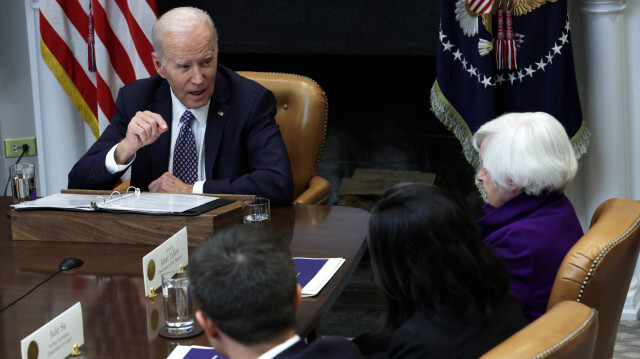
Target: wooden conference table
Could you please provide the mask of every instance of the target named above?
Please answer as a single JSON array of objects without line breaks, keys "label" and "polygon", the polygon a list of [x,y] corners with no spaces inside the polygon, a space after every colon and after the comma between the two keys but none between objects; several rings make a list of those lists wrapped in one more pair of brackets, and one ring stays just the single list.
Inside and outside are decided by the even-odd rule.
[{"label": "wooden conference table", "polygon": [[[57,271],[59,262],[66,257],[76,257],[84,260],[84,265],[72,271],[59,273],[12,306],[0,313],[0,358],[21,358],[20,341],[79,301],[82,307],[85,343],[80,348],[83,358],[166,358],[176,345],[209,345],[204,334],[188,339],[166,339],[156,334],[163,325],[163,300],[160,293],[153,302],[145,296],[142,274],[142,257],[152,250],[155,246],[141,245],[29,241],[12,241],[10,219],[5,214],[9,208],[11,197],[0,197],[0,308],[5,307]],[[288,241],[293,256],[318,257],[344,257],[346,261],[337,273],[317,296],[303,299],[297,314],[297,332],[304,337],[310,334],[341,293],[358,264],[365,249],[365,237],[370,213],[356,208],[337,206],[304,206],[272,207],[272,226]]]}]

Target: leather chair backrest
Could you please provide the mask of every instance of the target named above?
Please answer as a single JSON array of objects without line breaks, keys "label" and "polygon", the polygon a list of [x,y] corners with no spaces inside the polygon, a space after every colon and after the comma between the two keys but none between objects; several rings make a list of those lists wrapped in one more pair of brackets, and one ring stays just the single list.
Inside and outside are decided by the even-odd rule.
[{"label": "leather chair backrest", "polygon": [[578,359],[592,359],[595,346],[595,340],[597,336],[599,316],[596,310],[574,301],[564,301],[555,306],[540,317],[483,355],[480,359],[519,359],[523,358]]},{"label": "leather chair backrest", "polygon": [[559,269],[551,291],[547,311],[553,309],[558,303],[568,300],[581,302],[597,310],[600,318],[599,331],[593,358],[604,359],[612,357],[620,318],[636,263],[640,246],[640,203],[629,199],[615,198],[606,201],[597,208],[591,220],[590,228],[566,255]]},{"label": "leather chair backrest", "polygon": [[277,112],[275,118],[279,126],[290,158],[295,188],[294,198],[298,198],[307,188],[310,180],[316,175],[325,139],[327,126],[328,103],[324,91],[315,81],[300,75],[277,73],[238,71],[239,74],[259,83],[271,91],[276,99]]}]

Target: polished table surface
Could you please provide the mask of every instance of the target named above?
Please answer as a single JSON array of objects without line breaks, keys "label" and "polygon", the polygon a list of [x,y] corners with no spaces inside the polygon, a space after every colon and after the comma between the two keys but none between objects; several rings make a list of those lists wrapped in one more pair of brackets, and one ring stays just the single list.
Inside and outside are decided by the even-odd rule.
[{"label": "polished table surface", "polygon": [[[83,316],[85,344],[80,347],[84,358],[166,358],[176,345],[209,345],[204,334],[191,338],[178,340],[159,337],[156,332],[163,326],[163,300],[160,293],[153,301],[145,296],[142,272],[142,257],[156,247],[145,245],[132,245],[11,240],[10,220],[5,214],[9,208],[10,197],[0,197],[0,291],[0,308],[7,306],[57,271],[59,262],[66,257],[76,257],[84,260],[84,265],[72,271],[59,273],[0,314],[0,358],[20,358],[20,341],[76,303],[81,302]],[[364,251],[369,213],[356,208],[337,206],[309,206],[272,207],[272,226],[288,242],[293,256],[316,257],[343,257],[346,261],[322,291],[315,297],[303,298],[297,314],[297,331],[303,337],[310,334],[343,290],[354,271]]]}]

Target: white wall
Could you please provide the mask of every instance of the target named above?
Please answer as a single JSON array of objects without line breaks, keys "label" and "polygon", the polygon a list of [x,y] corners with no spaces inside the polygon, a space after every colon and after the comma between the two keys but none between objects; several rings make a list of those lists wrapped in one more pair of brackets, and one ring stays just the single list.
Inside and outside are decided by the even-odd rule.
[{"label": "white wall", "polygon": [[[640,2],[636,0],[627,2],[625,30],[627,54],[626,59],[626,65],[628,69],[627,76],[627,96],[629,103],[628,110],[628,114],[630,121],[630,145],[628,149],[630,156],[630,174],[631,198],[636,200],[640,199],[640,142],[638,139],[640,135],[640,45],[637,35],[640,31]],[[623,319],[636,319],[640,311],[640,265],[636,265],[635,272],[623,314]]]},{"label": "white wall", "polygon": [[[2,149],[0,156],[0,163],[1,167],[0,178],[1,189],[4,190],[9,174],[8,167],[16,162],[17,158],[6,159],[4,152],[4,138],[28,137],[35,136],[35,127],[31,81],[27,40],[27,28],[25,16],[24,4],[19,1],[5,1],[0,12],[0,137]],[[24,157],[21,162],[37,163],[38,157]]]}]

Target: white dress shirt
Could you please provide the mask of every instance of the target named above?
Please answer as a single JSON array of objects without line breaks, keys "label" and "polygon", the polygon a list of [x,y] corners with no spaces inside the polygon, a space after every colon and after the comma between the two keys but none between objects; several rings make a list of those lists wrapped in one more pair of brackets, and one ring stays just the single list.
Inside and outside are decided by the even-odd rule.
[{"label": "white dress shirt", "polygon": [[[210,104],[210,100],[206,105],[196,109],[189,109],[195,117],[196,121],[192,121],[190,125],[195,138],[198,155],[198,180],[194,183],[192,193],[203,193],[203,186],[206,179],[204,151],[204,138],[206,130],[208,112]],[[171,136],[169,159],[168,168],[171,173],[173,169],[173,157],[175,144],[180,128],[180,118],[187,109],[177,98],[171,89],[172,107]],[[126,169],[132,164],[136,157],[135,153],[125,165],[118,165],[115,160],[115,150],[118,145],[117,143],[109,152],[106,157],[105,164],[107,170],[112,174]]]},{"label": "white dress shirt", "polygon": [[282,343],[275,346],[268,351],[264,353],[256,359],[271,359],[295,344],[302,339],[296,334],[286,341]]}]

